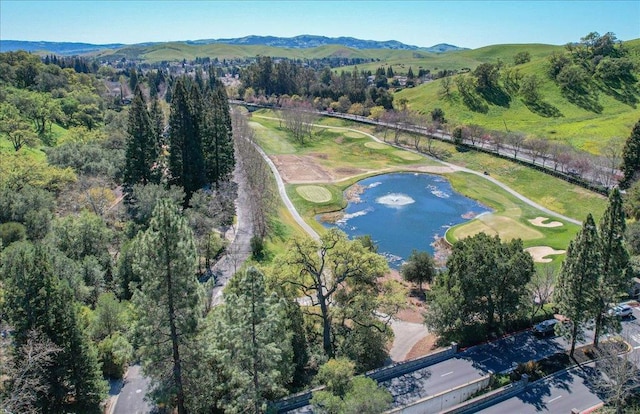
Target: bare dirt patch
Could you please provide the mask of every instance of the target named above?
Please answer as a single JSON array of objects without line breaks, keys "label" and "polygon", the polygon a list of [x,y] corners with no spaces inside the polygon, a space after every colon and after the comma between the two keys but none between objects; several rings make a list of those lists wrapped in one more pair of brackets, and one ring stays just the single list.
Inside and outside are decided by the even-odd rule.
[{"label": "bare dirt patch", "polygon": [[329,155],[325,153],[310,153],[309,156],[320,159],[325,160],[327,160],[329,157]]},{"label": "bare dirt patch", "polygon": [[335,175],[339,177],[340,178],[348,177],[359,174],[366,172],[364,170],[351,167],[340,167],[333,170],[335,174]]},{"label": "bare dirt patch", "polygon": [[438,338],[433,334],[428,334],[414,345],[407,355],[406,354],[405,360],[408,360],[424,356],[434,352],[437,348],[436,342]]},{"label": "bare dirt patch", "polygon": [[291,183],[326,182],[330,182],[333,178],[330,173],[316,162],[313,157],[309,156],[283,155],[271,155],[270,157],[276,166],[284,182]]},{"label": "bare dirt patch", "polygon": [[555,250],[548,246],[535,246],[524,249],[533,257],[534,262],[543,263],[548,263],[553,260],[546,256],[563,254],[567,251],[563,250]]},{"label": "bare dirt patch", "polygon": [[[421,298],[411,295],[407,296],[406,308],[400,311],[395,317],[401,321],[415,323],[423,323],[424,319],[423,314],[425,310],[425,302]],[[398,270],[391,269],[388,274],[383,277],[383,280],[395,280],[399,282],[408,289],[409,293],[414,288],[413,284],[404,281]],[[423,287],[426,291],[429,287],[429,284],[423,284]]]},{"label": "bare dirt patch", "polygon": [[557,221],[545,222],[550,219],[546,217],[535,217],[537,218],[528,220],[532,225],[540,227],[546,227],[548,228],[559,227],[563,225],[563,223]]}]

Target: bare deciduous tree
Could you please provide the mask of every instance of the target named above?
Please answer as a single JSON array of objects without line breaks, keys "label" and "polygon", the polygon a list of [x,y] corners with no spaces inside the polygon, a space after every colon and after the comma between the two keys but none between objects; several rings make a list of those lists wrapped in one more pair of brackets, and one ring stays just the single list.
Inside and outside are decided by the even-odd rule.
[{"label": "bare deciduous tree", "polygon": [[532,317],[534,317],[552,297],[553,289],[556,279],[556,270],[553,265],[547,264],[537,270],[528,285],[528,289],[531,295],[532,311]]},{"label": "bare deciduous tree", "polygon": [[619,169],[622,162],[622,157],[625,140],[619,137],[614,137],[606,144],[602,150],[602,157],[603,163],[601,163],[602,168],[598,169],[601,171],[600,180],[606,187],[611,187],[617,184],[616,178],[619,174]]},{"label": "bare deciduous tree", "polygon": [[274,213],[277,207],[275,194],[275,183],[270,169],[253,143],[254,139],[253,131],[248,124],[245,116],[237,111],[233,111],[233,129],[237,152],[238,162],[247,179],[249,197],[247,201],[250,205],[249,209],[251,212],[255,235],[264,238],[270,229],[270,218]]},{"label": "bare deciduous tree", "polygon": [[306,138],[310,138],[313,128],[313,124],[318,120],[318,115],[309,102],[298,100],[290,99],[283,102],[281,114],[286,128],[293,134],[294,139],[302,145],[304,145]]},{"label": "bare deciduous tree", "polygon": [[0,392],[0,412],[35,414],[40,413],[41,409],[37,404],[38,400],[49,393],[50,387],[46,377],[48,367],[53,361],[54,355],[63,349],[54,344],[44,335],[36,331],[30,331],[27,336],[26,343],[16,350],[15,354],[9,351],[8,340],[3,340],[0,356],[0,369],[7,377]]},{"label": "bare deciduous tree", "polygon": [[542,160],[542,165],[544,168],[545,163],[549,156],[549,147],[550,149],[549,141],[545,139],[534,138],[526,141],[526,145],[529,150],[530,155],[534,164],[536,164],[537,160],[540,159]]},{"label": "bare deciduous tree", "polygon": [[519,133],[513,132],[508,134],[506,140],[513,154],[514,159],[517,159],[518,154],[523,147],[525,140],[525,136]]},{"label": "bare deciduous tree", "polygon": [[470,142],[473,147],[477,146],[477,144],[481,143],[481,139],[484,133],[484,128],[479,125],[475,124],[471,124],[466,127],[467,131],[468,132],[466,137]]},{"label": "bare deciduous tree", "polygon": [[592,382],[597,390],[605,396],[606,402],[614,407],[616,413],[622,414],[627,400],[636,390],[640,385],[640,372],[638,369],[639,360],[637,355],[633,353],[626,353],[620,354],[622,348],[626,348],[626,344],[621,344],[622,341],[609,341],[600,344],[599,348],[595,350],[597,359],[596,366],[598,373],[592,378]]}]

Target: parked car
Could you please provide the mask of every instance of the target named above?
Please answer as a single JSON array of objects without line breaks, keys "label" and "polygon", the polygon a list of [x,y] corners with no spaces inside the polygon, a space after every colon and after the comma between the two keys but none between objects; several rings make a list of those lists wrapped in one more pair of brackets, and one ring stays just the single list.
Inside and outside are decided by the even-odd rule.
[{"label": "parked car", "polygon": [[614,316],[616,316],[622,318],[626,318],[632,315],[633,314],[633,310],[630,306],[625,304],[621,304],[621,305],[616,306],[608,311],[609,315]]},{"label": "parked car", "polygon": [[557,319],[549,319],[541,322],[535,325],[532,329],[533,333],[540,336],[543,336],[554,333],[556,324],[559,322]]}]

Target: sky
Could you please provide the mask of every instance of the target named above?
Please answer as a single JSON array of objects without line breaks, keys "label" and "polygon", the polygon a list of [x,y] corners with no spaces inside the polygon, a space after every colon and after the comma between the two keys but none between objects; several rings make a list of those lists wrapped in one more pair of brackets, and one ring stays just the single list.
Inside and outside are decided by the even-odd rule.
[{"label": "sky", "polygon": [[578,40],[590,32],[606,33],[611,31],[621,40],[640,39],[640,0],[576,1],[526,1],[522,0],[500,1],[427,1],[423,0],[403,1],[333,1],[327,0],[289,1],[216,1],[124,0],[96,1],[84,0],[62,1],[0,0],[0,40],[56,41],[80,42],[100,44],[115,43],[133,44],[137,43],[242,37],[249,35],[266,35],[288,37],[304,34],[320,35],[332,37],[347,36],[370,40],[395,40],[425,48],[442,42],[462,47],[475,48],[495,44],[520,43],[540,43],[561,45]]}]

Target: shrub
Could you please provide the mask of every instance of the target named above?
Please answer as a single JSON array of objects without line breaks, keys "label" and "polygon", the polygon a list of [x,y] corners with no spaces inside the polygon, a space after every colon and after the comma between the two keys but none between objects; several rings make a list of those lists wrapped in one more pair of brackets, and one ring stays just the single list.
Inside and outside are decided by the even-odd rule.
[{"label": "shrub", "polygon": [[2,246],[6,246],[5,247],[14,242],[19,241],[26,239],[26,229],[24,225],[20,223],[14,222],[8,222],[0,224],[0,239],[2,242]]},{"label": "shrub", "polygon": [[264,240],[258,236],[253,236],[250,241],[250,245],[253,258],[258,261],[262,260],[264,258],[265,250]]}]

